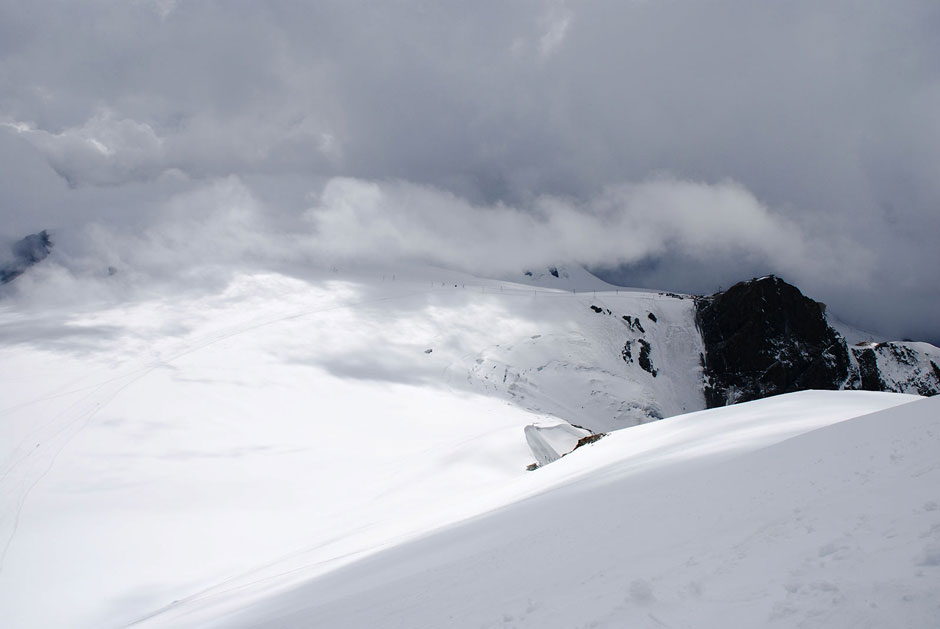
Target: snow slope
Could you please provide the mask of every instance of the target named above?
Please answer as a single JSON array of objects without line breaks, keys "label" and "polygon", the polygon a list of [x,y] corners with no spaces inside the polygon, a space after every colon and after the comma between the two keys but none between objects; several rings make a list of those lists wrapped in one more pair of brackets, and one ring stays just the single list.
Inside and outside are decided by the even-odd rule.
[{"label": "snow slope", "polygon": [[[805,392],[684,416],[621,431],[539,471],[546,492],[362,561],[238,609],[251,595],[251,589],[186,602],[143,626],[294,627],[759,627],[935,627],[940,616],[940,469],[936,455],[940,441],[940,398],[911,400],[896,394],[848,392]],[[844,421],[848,415],[898,403],[902,405]]]},{"label": "snow slope", "polygon": [[[286,556],[331,563],[476,512],[473,502],[520,475],[533,460],[522,431],[527,424],[559,422],[543,413],[566,413],[561,419],[584,423],[603,417],[627,395],[653,395],[630,379],[654,380],[651,375],[617,357],[627,332],[612,336],[623,324],[589,309],[594,300],[615,305],[630,298],[521,285],[426,269],[316,271],[303,279],[274,274],[236,276],[224,290],[146,297],[113,305],[7,302],[0,313],[0,627],[118,626],[177,599]],[[507,364],[525,377],[525,406],[508,390],[489,388],[473,369],[505,351],[523,365]],[[553,342],[536,345],[546,378],[526,349],[541,336]],[[564,387],[547,393],[564,376]],[[591,389],[601,392],[578,402]]]},{"label": "snow slope", "polygon": [[[642,291],[571,290],[482,279],[433,268],[311,271],[304,279],[276,274],[239,274],[222,290],[156,296],[80,307],[9,301],[0,312],[0,627],[117,627],[149,616],[176,600],[190,601],[171,608],[210,621],[226,613],[442,527],[504,507],[585,475],[601,482],[610,463],[641,451],[604,445],[611,437],[534,473],[524,471],[533,458],[524,438],[525,425],[566,421],[605,431],[703,407],[690,300]],[[757,432],[772,441],[912,398],[845,394],[804,406]],[[721,452],[759,441],[747,421],[717,437]],[[662,439],[658,466],[689,449]],[[639,365],[639,339],[649,343],[650,370]],[[638,437],[662,422],[622,432]],[[158,614],[150,622],[173,625],[172,615]],[[632,362],[624,358],[625,342],[632,342]],[[601,462],[582,452],[607,453]],[[653,376],[656,367],[672,377]]]},{"label": "snow slope", "polygon": [[[469,372],[469,382],[475,390],[508,398],[532,411],[551,414],[598,432],[610,431],[704,408],[700,355],[703,350],[701,338],[694,325],[694,301],[650,292],[608,291],[577,294],[541,294],[540,305],[553,319],[539,327],[539,333],[510,343],[494,343],[478,352],[459,369],[459,373]],[[640,366],[643,343],[648,344],[651,371]]]}]

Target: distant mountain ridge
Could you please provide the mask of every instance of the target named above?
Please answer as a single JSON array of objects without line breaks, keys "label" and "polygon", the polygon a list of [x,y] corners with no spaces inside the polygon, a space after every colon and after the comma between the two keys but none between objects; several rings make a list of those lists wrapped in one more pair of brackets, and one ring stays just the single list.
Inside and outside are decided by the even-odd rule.
[{"label": "distant mountain ridge", "polygon": [[[551,327],[547,321],[534,334],[491,345],[462,359],[454,373],[467,373],[470,384],[480,392],[505,398],[533,412],[546,414],[599,434],[690,412],[804,390],[868,390],[933,396],[940,393],[940,347],[911,341],[876,342],[829,317],[826,307],[775,275],[747,280],[712,295],[699,296],[612,287],[594,290],[579,284],[537,297],[551,312]],[[525,277],[551,287],[564,282],[563,267],[559,267],[559,279],[550,270]]]},{"label": "distant mountain ridge", "polygon": [[585,297],[571,300],[580,312],[569,312],[565,318],[579,323],[566,333],[533,336],[513,345],[494,346],[478,355],[470,369],[471,380],[485,391],[507,397],[526,409],[559,417],[560,425],[534,424],[526,429],[526,437],[539,466],[570,452],[587,431],[597,435],[693,411],[756,400],[806,390],[861,390],[934,396],[940,393],[940,349],[928,343],[863,341],[850,346],[846,334],[855,341],[859,335],[846,327],[844,335],[828,317],[825,305],[804,295],[798,288],[773,275],[747,280],[707,297],[632,291],[585,291]]}]

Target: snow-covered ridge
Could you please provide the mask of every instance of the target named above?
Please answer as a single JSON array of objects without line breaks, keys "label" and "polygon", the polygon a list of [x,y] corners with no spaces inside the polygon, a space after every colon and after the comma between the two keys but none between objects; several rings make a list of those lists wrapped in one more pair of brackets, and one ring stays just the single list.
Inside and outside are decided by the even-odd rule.
[{"label": "snow-covered ridge", "polygon": [[940,564],[940,510],[936,489],[940,473],[933,460],[940,433],[939,402],[894,394],[855,392],[804,392],[678,417],[616,433],[502,490],[507,506],[308,581],[298,572],[265,581],[239,581],[181,602],[142,623],[143,627],[296,627],[319,626],[365,627],[514,626],[527,627],[622,626],[764,626],[851,627],[896,622],[909,626],[929,626],[940,600],[934,584]]},{"label": "snow-covered ridge", "polygon": [[694,326],[694,300],[647,292],[612,290],[604,292],[572,293],[556,299],[550,306],[554,316],[537,334],[509,343],[492,344],[473,356],[459,373],[468,373],[469,384],[476,390],[510,399],[526,409],[555,416],[597,432],[605,432],[704,408],[700,355],[703,350],[701,339]]}]

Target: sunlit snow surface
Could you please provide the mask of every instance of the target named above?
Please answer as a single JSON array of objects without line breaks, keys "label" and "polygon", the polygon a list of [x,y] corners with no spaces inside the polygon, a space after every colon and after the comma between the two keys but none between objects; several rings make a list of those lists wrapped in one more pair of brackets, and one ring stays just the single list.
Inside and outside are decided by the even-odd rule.
[{"label": "sunlit snow surface", "polygon": [[[865,618],[936,619],[940,531],[937,405],[926,400],[826,429],[836,422],[915,400],[912,396],[863,393],[804,393],[631,427],[532,473],[523,429],[528,423],[563,420],[607,430],[702,407],[691,302],[646,292],[589,292],[489,281],[438,271],[418,273],[327,273],[306,281],[274,274],[237,276],[223,291],[76,309],[7,306],[0,314],[0,561],[0,627],[116,627],[143,619],[142,626],[268,625],[325,626],[602,626],[641,625],[700,626],[740,618],[741,622],[856,626]],[[623,314],[642,319],[658,378],[624,361],[620,350],[637,332],[624,326]]]},{"label": "sunlit snow surface", "polygon": [[669,420],[617,433],[544,469],[546,486],[576,469],[584,475],[543,494],[368,559],[227,614],[223,593],[215,610],[211,598],[185,605],[152,626],[299,627],[828,627],[936,627],[940,613],[940,477],[940,399],[922,400],[826,427],[847,411],[859,412],[885,403],[884,394],[809,392]]}]

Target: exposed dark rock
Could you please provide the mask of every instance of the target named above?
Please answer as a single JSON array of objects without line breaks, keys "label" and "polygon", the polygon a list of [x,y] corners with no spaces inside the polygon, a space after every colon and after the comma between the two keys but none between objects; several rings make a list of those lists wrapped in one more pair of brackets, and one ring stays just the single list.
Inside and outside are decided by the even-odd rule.
[{"label": "exposed dark rock", "polygon": [[598,441],[608,434],[602,432],[589,435],[584,437],[579,440],[572,451],[573,451],[581,447]]},{"label": "exposed dark rock", "polygon": [[806,297],[795,287],[774,276],[739,283],[723,292],[696,300],[696,317],[705,345],[705,394],[707,407],[715,407],[804,389],[840,389],[849,377],[850,362],[845,340],[827,324],[821,304]]},{"label": "exposed dark rock", "polygon": [[624,361],[629,364],[633,362],[632,353],[632,341],[627,340],[621,352],[621,355]]},{"label": "exposed dark rock", "polygon": [[862,348],[853,347],[852,350],[858,364],[860,381],[859,386],[860,390],[873,391],[885,391],[885,384],[880,375],[874,350],[870,347]]},{"label": "exposed dark rock", "polygon": [[640,352],[637,361],[641,368],[649,373],[654,377],[656,377],[658,372],[653,366],[652,361],[650,356],[652,347],[651,344],[644,339],[639,339],[638,342],[640,346]]},{"label": "exposed dark rock", "polygon": [[604,312],[604,309],[595,305],[591,305],[590,307],[595,313],[599,313],[599,314]]},{"label": "exposed dark rock", "polygon": [[559,276],[559,272],[557,268],[553,266],[549,268],[549,273],[556,278],[560,277]]},{"label": "exposed dark rock", "polygon": [[648,318],[653,322],[657,322],[658,320],[656,316],[651,312],[649,313],[648,314]]},{"label": "exposed dark rock", "polygon": [[886,343],[867,343],[851,348],[852,353],[858,365],[859,381],[856,387],[864,390],[914,393],[925,396],[940,395],[940,371],[935,362],[916,349],[903,343],[888,342]]},{"label": "exposed dark rock", "polygon": [[896,362],[911,367],[916,366],[919,362],[916,352],[909,347],[893,343],[887,343],[882,346],[886,347]]},{"label": "exposed dark rock", "polygon": [[628,325],[632,329],[636,330],[642,333],[645,333],[645,330],[642,326],[638,317],[637,318],[627,315],[623,315],[622,318]]},{"label": "exposed dark rock", "polygon": [[11,248],[13,260],[0,266],[0,285],[11,281],[20,275],[28,268],[41,261],[47,257],[53,248],[53,243],[48,232],[44,230],[36,234],[29,235],[13,244]]}]

